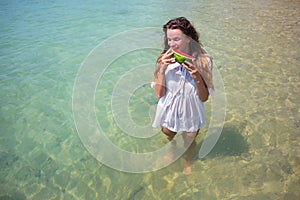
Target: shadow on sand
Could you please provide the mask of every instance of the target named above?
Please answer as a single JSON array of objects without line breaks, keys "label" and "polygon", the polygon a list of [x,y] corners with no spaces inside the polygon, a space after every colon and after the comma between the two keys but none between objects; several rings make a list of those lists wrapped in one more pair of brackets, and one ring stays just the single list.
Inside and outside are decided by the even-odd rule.
[{"label": "shadow on sand", "polygon": [[[213,148],[207,156],[202,159],[204,159],[221,156],[238,156],[244,153],[248,153],[249,148],[247,143],[245,139],[241,134],[242,130],[238,130],[237,128],[228,126],[225,126],[223,129],[221,134],[217,142]],[[200,149],[203,142],[202,140],[197,146],[196,152],[197,151],[198,153]]]}]

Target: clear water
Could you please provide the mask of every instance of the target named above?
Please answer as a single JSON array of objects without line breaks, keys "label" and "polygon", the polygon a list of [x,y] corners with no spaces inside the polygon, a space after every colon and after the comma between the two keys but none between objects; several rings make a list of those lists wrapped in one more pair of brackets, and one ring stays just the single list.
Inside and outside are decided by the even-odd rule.
[{"label": "clear water", "polygon": [[[300,119],[300,72],[299,68],[300,2],[296,0],[276,0],[256,1],[228,0],[202,1],[190,0],[182,2],[150,0],[146,1],[131,0],[127,1],[41,1],[1,0],[0,5],[1,30],[0,35],[1,51],[0,82],[0,199],[205,199],[252,199],[299,199],[300,171],[300,149],[299,145]],[[93,48],[108,37],[126,30],[148,27],[159,27],[169,19],[178,16],[187,16],[201,33],[201,38],[207,50],[212,54],[224,81],[227,98],[226,121],[221,137],[214,149],[204,160],[194,160],[191,175],[182,175],[182,158],[162,170],[143,174],[133,174],[121,172],[105,166],[88,153],[78,136],[72,114],[72,95],[75,78],[82,62]],[[131,105],[140,98],[148,100],[138,107],[132,107],[133,118],[147,121],[143,107],[155,103],[155,98],[152,90],[145,89],[137,92]],[[100,115],[112,135],[118,131],[111,126],[111,115]],[[197,139],[200,144],[205,136],[205,127]],[[163,145],[164,136],[158,136],[157,145]],[[106,101],[96,103],[99,109],[104,109]],[[107,91],[111,89],[108,82]],[[130,144],[126,147],[130,150]]]}]

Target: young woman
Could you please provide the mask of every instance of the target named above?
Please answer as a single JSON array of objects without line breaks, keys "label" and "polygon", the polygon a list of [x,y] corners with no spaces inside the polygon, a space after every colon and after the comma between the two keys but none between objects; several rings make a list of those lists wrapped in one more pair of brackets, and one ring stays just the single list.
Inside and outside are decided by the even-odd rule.
[{"label": "young woman", "polygon": [[[203,48],[199,40],[199,35],[189,20],[183,17],[179,17],[168,22],[162,27],[165,35],[164,42],[164,50],[157,60],[157,64],[154,73],[154,77],[156,96],[160,98],[157,106],[156,115],[153,124],[154,127],[161,127],[163,133],[167,135],[169,141],[172,141],[177,132],[181,132],[186,145],[190,144],[184,156],[185,166],[183,172],[187,174],[191,172],[190,162],[196,145],[195,139],[201,127],[205,126],[206,120],[204,110],[203,102],[207,101],[210,92],[213,91],[212,74],[212,59]],[[185,53],[195,58],[191,61],[185,61],[181,64],[176,61],[173,55],[173,50]]]}]

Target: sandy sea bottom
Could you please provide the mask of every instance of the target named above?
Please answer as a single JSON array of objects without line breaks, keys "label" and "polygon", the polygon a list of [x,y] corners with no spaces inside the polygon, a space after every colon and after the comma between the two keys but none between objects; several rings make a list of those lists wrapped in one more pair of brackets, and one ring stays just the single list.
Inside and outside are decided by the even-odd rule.
[{"label": "sandy sea bottom", "polygon": [[[0,199],[145,199],[262,200],[295,200],[300,198],[300,150],[299,143],[300,121],[299,98],[300,100],[299,41],[300,30],[299,23],[299,1],[279,1],[274,0],[245,2],[240,0],[230,1],[188,1],[180,3],[180,7],[185,9],[177,12],[176,16],[186,15],[201,33],[201,38],[205,47],[214,58],[215,66],[221,73],[226,93],[226,116],[222,133],[214,148],[206,157],[199,159],[197,153],[203,141],[207,136],[208,126],[202,129],[197,139],[197,149],[192,165],[192,174],[186,175],[182,174],[183,165],[182,158],[160,170],[144,173],[126,173],[106,166],[91,155],[84,146],[75,126],[72,105],[73,87],[80,65],[92,49],[110,36],[129,29],[152,26],[159,27],[174,16],[174,9],[178,10],[178,3],[152,1],[147,3],[133,0],[126,3],[73,2],[1,2],[1,16],[3,27],[1,31],[0,112]],[[118,81],[126,71],[131,70],[141,62],[153,62],[160,51],[150,49],[145,52],[134,51],[120,57],[106,69],[95,90],[95,115],[103,131],[116,146],[131,152],[148,152],[165,146],[165,138],[161,133],[148,139],[130,137],[116,122],[112,110],[112,95]],[[148,111],[158,103],[153,90],[146,84],[129,95],[128,110],[133,122],[140,126],[151,123]],[[212,99],[204,104],[209,124],[210,120]],[[145,56],[148,60],[139,60]]]}]

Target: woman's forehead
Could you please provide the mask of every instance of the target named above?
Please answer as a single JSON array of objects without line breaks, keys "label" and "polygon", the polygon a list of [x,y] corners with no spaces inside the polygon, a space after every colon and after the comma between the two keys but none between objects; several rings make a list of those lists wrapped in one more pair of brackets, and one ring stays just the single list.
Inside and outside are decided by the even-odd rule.
[{"label": "woman's forehead", "polygon": [[184,35],[184,33],[179,29],[167,29],[167,36],[168,38],[183,37]]}]

